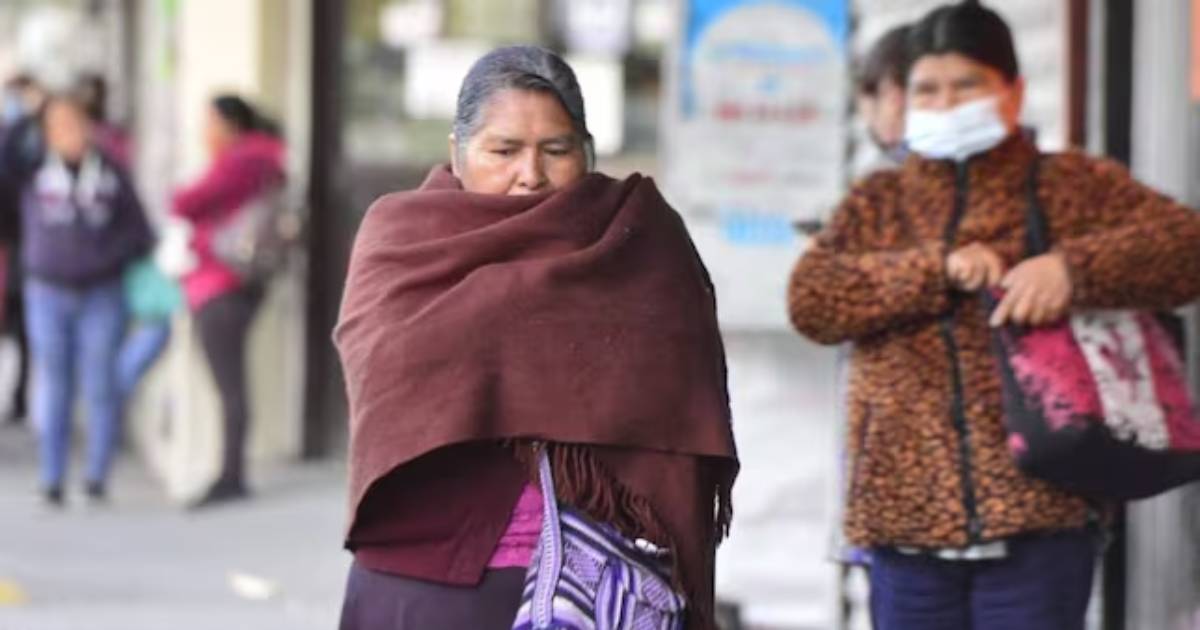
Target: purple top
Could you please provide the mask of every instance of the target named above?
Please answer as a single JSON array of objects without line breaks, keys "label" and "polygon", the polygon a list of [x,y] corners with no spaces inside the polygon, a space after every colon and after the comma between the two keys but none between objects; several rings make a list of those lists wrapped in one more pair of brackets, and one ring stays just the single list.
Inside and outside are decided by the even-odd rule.
[{"label": "purple top", "polygon": [[542,492],[534,484],[526,484],[514,507],[507,528],[501,537],[487,566],[491,569],[522,567],[528,567],[537,545],[543,520]]}]

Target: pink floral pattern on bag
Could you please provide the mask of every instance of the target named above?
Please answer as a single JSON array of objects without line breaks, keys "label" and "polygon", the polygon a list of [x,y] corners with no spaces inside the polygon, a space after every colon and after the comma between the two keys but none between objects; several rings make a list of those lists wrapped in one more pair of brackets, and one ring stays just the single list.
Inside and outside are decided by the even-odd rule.
[{"label": "pink floral pattern on bag", "polygon": [[1054,326],[1034,329],[1011,327],[995,330],[994,339],[1003,382],[1007,448],[1024,472],[1096,498],[1116,500],[1143,498],[1200,478],[1200,415],[1190,393],[1186,370],[1176,343],[1155,314],[1135,311],[1091,311],[1077,314]]}]

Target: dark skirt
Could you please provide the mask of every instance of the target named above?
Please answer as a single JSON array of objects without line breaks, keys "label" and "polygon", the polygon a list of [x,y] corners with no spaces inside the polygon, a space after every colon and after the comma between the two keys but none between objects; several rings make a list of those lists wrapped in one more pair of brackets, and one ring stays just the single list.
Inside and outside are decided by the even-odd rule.
[{"label": "dark skirt", "polygon": [[510,630],[521,600],[526,570],[518,568],[487,571],[479,585],[472,587],[456,587],[369,570],[355,562],[350,570],[339,630]]}]

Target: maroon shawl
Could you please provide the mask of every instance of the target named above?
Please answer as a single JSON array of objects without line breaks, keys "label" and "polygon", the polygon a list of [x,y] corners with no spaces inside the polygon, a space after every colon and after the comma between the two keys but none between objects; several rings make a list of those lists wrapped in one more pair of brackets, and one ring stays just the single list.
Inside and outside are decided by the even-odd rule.
[{"label": "maroon shawl", "polygon": [[434,170],[419,190],[385,196],[370,208],[356,238],[336,341],[343,362],[351,410],[351,525],[369,488],[389,472],[439,448],[480,440],[542,440],[565,445],[559,455],[580,452],[604,474],[580,473],[579,461],[556,461],[556,475],[566,478],[560,499],[583,502],[590,512],[608,510],[587,499],[597,488],[570,487],[598,483],[616,484],[615,509],[643,505],[656,521],[640,531],[661,531],[676,551],[680,579],[701,617],[711,614],[713,551],[729,522],[728,495],[737,466],[730,424],[724,359],[711,284],[679,216],[665,203],[651,180],[635,175],[622,182],[594,173],[558,193],[534,196],[504,196],[467,193],[444,166]]}]

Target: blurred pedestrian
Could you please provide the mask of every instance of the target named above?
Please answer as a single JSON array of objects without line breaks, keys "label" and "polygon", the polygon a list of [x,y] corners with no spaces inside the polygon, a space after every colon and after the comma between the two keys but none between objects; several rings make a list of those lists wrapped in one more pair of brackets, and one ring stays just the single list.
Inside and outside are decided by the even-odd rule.
[{"label": "blurred pedestrian", "polygon": [[81,76],[76,82],[75,90],[85,104],[89,116],[92,122],[96,144],[112,158],[127,169],[131,169],[133,153],[132,141],[127,131],[108,116],[108,82],[102,75],[90,73]]},{"label": "blurred pedestrian", "polygon": [[865,175],[875,170],[898,167],[908,153],[903,140],[906,96],[905,91],[905,78],[908,68],[908,37],[911,30],[910,25],[901,25],[889,30],[874,43],[861,62],[858,74],[856,99],[858,115],[864,123],[872,145],[872,158],[866,166],[860,169],[860,175]]},{"label": "blurred pedestrian", "polygon": [[224,94],[210,101],[205,129],[211,164],[200,180],[175,193],[172,212],[193,225],[192,247],[198,261],[196,267],[182,279],[188,307],[194,312],[200,339],[221,399],[224,434],[220,475],[193,506],[204,507],[248,497],[245,476],[245,446],[250,417],[246,375],[246,344],[248,332],[266,288],[253,278],[243,278],[214,252],[213,239],[220,229],[250,209],[252,204],[277,191],[284,180],[284,146],[276,125],[243,98]]},{"label": "blurred pedestrian", "polygon": [[11,79],[5,86],[3,96],[3,108],[0,112],[0,181],[7,186],[11,204],[19,204],[20,189],[33,175],[37,168],[42,164],[45,153],[45,141],[40,116],[48,96],[44,88],[32,76],[21,74]]},{"label": "blurred pedestrian", "polygon": [[[123,279],[129,315],[128,331],[119,351],[117,363],[117,380],[124,408],[128,404],[142,378],[166,348],[171,334],[171,317],[182,305],[182,295],[177,282],[163,274],[152,255],[130,264]],[[96,145],[107,155],[126,169],[132,169],[133,145],[128,132],[108,116],[108,83],[102,75],[91,73],[78,77],[75,89],[90,118]]]},{"label": "blurred pedestrian", "polygon": [[[912,27],[906,24],[890,29],[873,44],[860,64],[857,80],[857,112],[865,126],[872,145],[870,152],[871,160],[858,170],[861,176],[880,170],[898,168],[908,154],[903,142],[905,106],[905,79],[908,69],[908,37]],[[844,497],[846,491],[845,432],[850,361],[853,346],[846,344],[839,348],[837,359],[837,389],[835,396],[837,427],[836,434],[839,468],[836,478],[838,497]],[[851,616],[849,594],[854,585],[855,569],[869,565],[869,551],[846,543],[840,526],[841,510],[836,509],[833,533],[833,557],[843,565],[840,591],[844,601],[841,607],[847,617]]]},{"label": "blurred pedestrian", "polygon": [[34,367],[33,415],[40,438],[42,465],[41,479],[47,502],[61,505],[69,451],[73,408],[79,391],[87,417],[88,434],[86,492],[93,501],[105,499],[107,479],[119,438],[120,397],[115,376],[117,352],[125,330],[126,312],[121,278],[127,264],[149,251],[154,237],[127,173],[94,145],[88,115],[79,99],[56,95],[45,104],[40,118],[46,141],[46,154],[22,192],[22,268],[25,278],[27,321]]},{"label": "blurred pedestrian", "polygon": [[11,421],[22,421],[26,414],[26,384],[29,371],[29,358],[20,267],[20,192],[44,156],[44,141],[38,116],[47,94],[34,77],[20,73],[6,84],[3,95],[3,108],[0,120],[0,245],[4,251],[5,268],[0,277],[5,289],[0,293],[4,303],[0,313],[3,320],[3,333],[0,337],[0,409]]},{"label": "blurred pedestrian", "polygon": [[150,256],[133,263],[126,272],[123,279],[129,313],[129,330],[121,346],[117,363],[117,377],[122,399],[127,406],[143,377],[161,355],[170,341],[172,316],[184,305],[180,288],[177,282],[163,273],[154,257]]},{"label": "blurred pedestrian", "polygon": [[0,110],[0,129],[4,130],[4,151],[1,157],[6,168],[17,168],[16,175],[28,175],[40,162],[43,146],[38,116],[48,96],[46,90],[32,75],[18,74],[9,80],[4,87],[2,110]]},{"label": "blurred pedestrian", "polygon": [[[578,586],[580,626],[592,623],[597,560],[617,555],[590,547],[598,543],[640,558],[631,570],[645,589],[656,588],[653,603],[613,594],[612,609],[664,628],[683,627],[664,620],[671,603],[686,598],[687,628],[713,629],[713,568],[715,547],[730,521],[728,498],[736,466],[725,387],[724,358],[710,282],[681,221],[648,179],[635,175],[621,182],[591,171],[593,156],[580,88],[569,65],[542,48],[523,46],[499,49],[478,60],[462,83],[450,149],[451,167],[435,167],[419,190],[385,196],[369,209],[355,243],[341,319],[335,335],[345,370],[351,407],[351,521],[346,544],[354,553],[341,623],[344,630],[511,629],[520,606],[527,571],[549,576],[565,553],[561,583]],[[582,552],[550,534],[569,517],[595,535]],[[540,599],[535,605],[561,622],[561,609]],[[541,534],[543,554],[533,556]]]},{"label": "blurred pedestrian", "polygon": [[[915,24],[911,33],[905,142],[914,154],[897,170],[880,171],[857,184],[793,271],[788,308],[798,330],[822,343],[855,342],[850,398],[850,486],[845,527],[850,542],[872,548],[871,608],[878,629],[1081,630],[1093,582],[1097,524],[1104,521],[1107,508],[1020,472],[1006,447],[998,366],[991,351],[989,325],[1038,326],[1056,322],[1075,309],[1108,308],[1166,309],[1197,298],[1200,288],[1200,216],[1132,179],[1121,165],[1075,152],[1043,155],[1017,125],[1025,92],[1009,27],[996,13],[972,1],[940,7]],[[1026,214],[1032,194],[1045,210],[1057,247],[1051,254],[1025,259]],[[1008,292],[989,322],[979,291],[1001,287]]]}]

